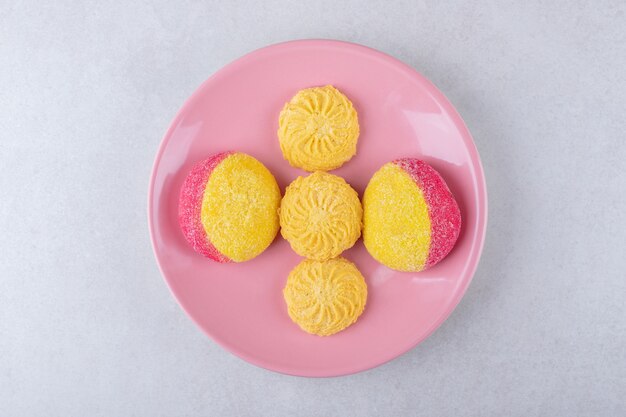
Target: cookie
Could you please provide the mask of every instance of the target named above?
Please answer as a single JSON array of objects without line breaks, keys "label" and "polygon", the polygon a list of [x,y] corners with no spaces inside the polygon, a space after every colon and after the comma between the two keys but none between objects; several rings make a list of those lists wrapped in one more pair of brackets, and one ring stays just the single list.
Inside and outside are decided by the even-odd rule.
[{"label": "cookie", "polygon": [[288,241],[295,252],[304,257],[317,260],[324,260],[336,257],[345,250],[353,246],[361,234],[362,220],[362,207],[356,191],[340,177],[319,171],[305,177],[299,177],[288,186],[280,206],[280,223],[282,236]]},{"label": "cookie", "polygon": [[339,167],[355,155],[359,131],[359,127],[357,113],[349,99],[332,85],[321,87],[308,88],[300,91],[286,104],[280,113],[278,135],[281,149],[285,158],[292,166],[309,171],[328,171]]},{"label": "cookie", "polygon": [[289,275],[283,293],[290,318],[303,330],[309,333],[324,336],[328,336],[338,332],[355,323],[364,310],[367,298],[367,285],[362,275],[353,263],[343,258],[337,258],[325,261],[304,260],[293,269]]},{"label": "cookie", "polygon": [[401,271],[420,271],[431,267],[439,262],[450,252],[458,238],[461,226],[461,214],[456,201],[445,182],[438,172],[425,162],[414,158],[402,158],[386,164],[373,175],[365,191],[363,199],[364,218],[363,239],[366,248],[373,258],[390,268]]},{"label": "cookie", "polygon": [[262,163],[247,154],[236,152],[224,152],[212,156],[196,164],[185,179],[180,195],[178,215],[181,229],[188,242],[195,251],[217,262],[242,262],[252,259],[264,251],[274,239],[279,229],[278,212],[281,197],[280,190],[274,177]]}]

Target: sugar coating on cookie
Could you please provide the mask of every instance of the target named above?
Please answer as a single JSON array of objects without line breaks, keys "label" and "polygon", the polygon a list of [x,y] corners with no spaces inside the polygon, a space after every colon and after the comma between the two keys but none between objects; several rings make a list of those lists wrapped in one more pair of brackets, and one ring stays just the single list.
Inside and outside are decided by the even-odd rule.
[{"label": "sugar coating on cookie", "polygon": [[458,238],[461,226],[461,215],[457,203],[445,182],[438,172],[425,162],[414,158],[402,158],[386,164],[373,175],[365,191],[363,199],[364,218],[363,239],[367,250],[376,260],[393,269],[404,271],[420,271],[431,267],[443,259],[451,250]]},{"label": "sugar coating on cookie", "polygon": [[367,298],[367,285],[361,273],[353,263],[341,257],[324,261],[304,260],[293,269],[289,275],[283,293],[287,305],[289,317],[306,332],[322,336],[329,336],[342,330],[354,323],[362,313],[365,307]]},{"label": "sugar coating on cookie", "polygon": [[293,250],[300,255],[311,259],[322,260],[333,258],[339,255],[345,250],[353,246],[361,234],[362,222],[362,207],[357,193],[343,178],[319,171],[305,177],[299,177],[288,186],[280,206],[280,218],[281,234],[290,244]]},{"label": "sugar coating on cookie", "polygon": [[247,154],[236,152],[225,152],[213,156],[195,165],[184,182],[179,201],[179,222],[184,235],[194,250],[218,262],[241,262],[254,258],[265,250],[275,238],[279,228],[278,215],[281,194],[275,179],[268,169],[260,162]]},{"label": "sugar coating on cookie", "polygon": [[292,166],[309,171],[328,171],[339,167],[355,155],[359,131],[359,127],[357,113],[349,99],[332,85],[309,88],[300,91],[286,104],[280,113],[278,135],[281,149],[285,158]]}]

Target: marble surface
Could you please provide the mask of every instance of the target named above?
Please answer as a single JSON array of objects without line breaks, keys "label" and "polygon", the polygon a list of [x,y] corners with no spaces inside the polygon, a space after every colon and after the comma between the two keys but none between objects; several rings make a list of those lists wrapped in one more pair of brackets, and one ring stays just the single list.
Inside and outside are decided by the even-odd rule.
[{"label": "marble surface", "polygon": [[[388,2],[289,2],[124,2],[0,1],[0,416],[352,416],[617,416],[626,413],[626,163],[626,4],[622,1]],[[491,216],[482,261],[467,294],[449,320],[423,344],[384,366],[351,377],[312,379],[283,376],[254,367],[222,350],[199,330],[180,310],[159,274],[149,243],[146,215],[146,193],[152,161],[161,138],[179,106],[205,78],[231,60],[264,45],[297,38],[335,38],[364,44],[397,56],[431,79],[455,104],[473,134],[486,171]]]}]

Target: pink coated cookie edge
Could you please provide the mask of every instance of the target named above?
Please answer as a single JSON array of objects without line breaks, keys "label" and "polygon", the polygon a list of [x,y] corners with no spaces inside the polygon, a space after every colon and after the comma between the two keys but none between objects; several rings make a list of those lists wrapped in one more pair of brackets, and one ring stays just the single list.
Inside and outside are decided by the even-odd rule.
[{"label": "pink coated cookie edge", "polygon": [[435,169],[425,162],[416,158],[400,158],[392,162],[397,165],[410,175],[413,180],[422,191],[428,207],[429,216],[431,221],[431,241],[427,259],[423,269],[430,268],[445,258],[454,246],[460,233],[461,225],[461,216],[459,207],[443,178]]},{"label": "pink coated cookie edge", "polygon": [[215,261],[222,263],[232,262],[229,258],[219,252],[209,240],[201,220],[201,216],[202,202],[206,186],[213,170],[225,159],[235,153],[231,151],[227,151],[210,156],[210,157],[195,164],[185,179],[180,192],[178,214],[179,223],[182,231],[186,239],[195,251]]}]

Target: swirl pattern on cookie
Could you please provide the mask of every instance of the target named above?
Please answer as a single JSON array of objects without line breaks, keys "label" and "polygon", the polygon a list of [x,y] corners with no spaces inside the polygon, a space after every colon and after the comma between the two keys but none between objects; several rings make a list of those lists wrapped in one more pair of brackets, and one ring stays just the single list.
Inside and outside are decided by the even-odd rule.
[{"label": "swirl pattern on cookie", "polygon": [[309,171],[321,170],[326,171],[337,168],[350,159],[356,154],[356,147],[359,134],[359,127],[357,114],[350,100],[332,85],[321,87],[308,88],[300,91],[286,104],[280,113],[278,135],[281,149],[286,160],[293,166]]},{"label": "swirl pattern on cookie", "polygon": [[339,332],[354,323],[363,312],[367,298],[367,286],[362,275],[353,263],[341,257],[325,261],[304,260],[291,271],[283,292],[290,318],[306,332],[322,336],[327,336]]},{"label": "swirl pattern on cookie", "polygon": [[280,216],[281,234],[290,244],[293,250],[300,255],[311,259],[322,260],[333,258],[354,245],[361,233],[363,211],[358,195],[343,178],[323,172],[318,171],[306,177],[299,177],[288,186],[281,203]]}]

